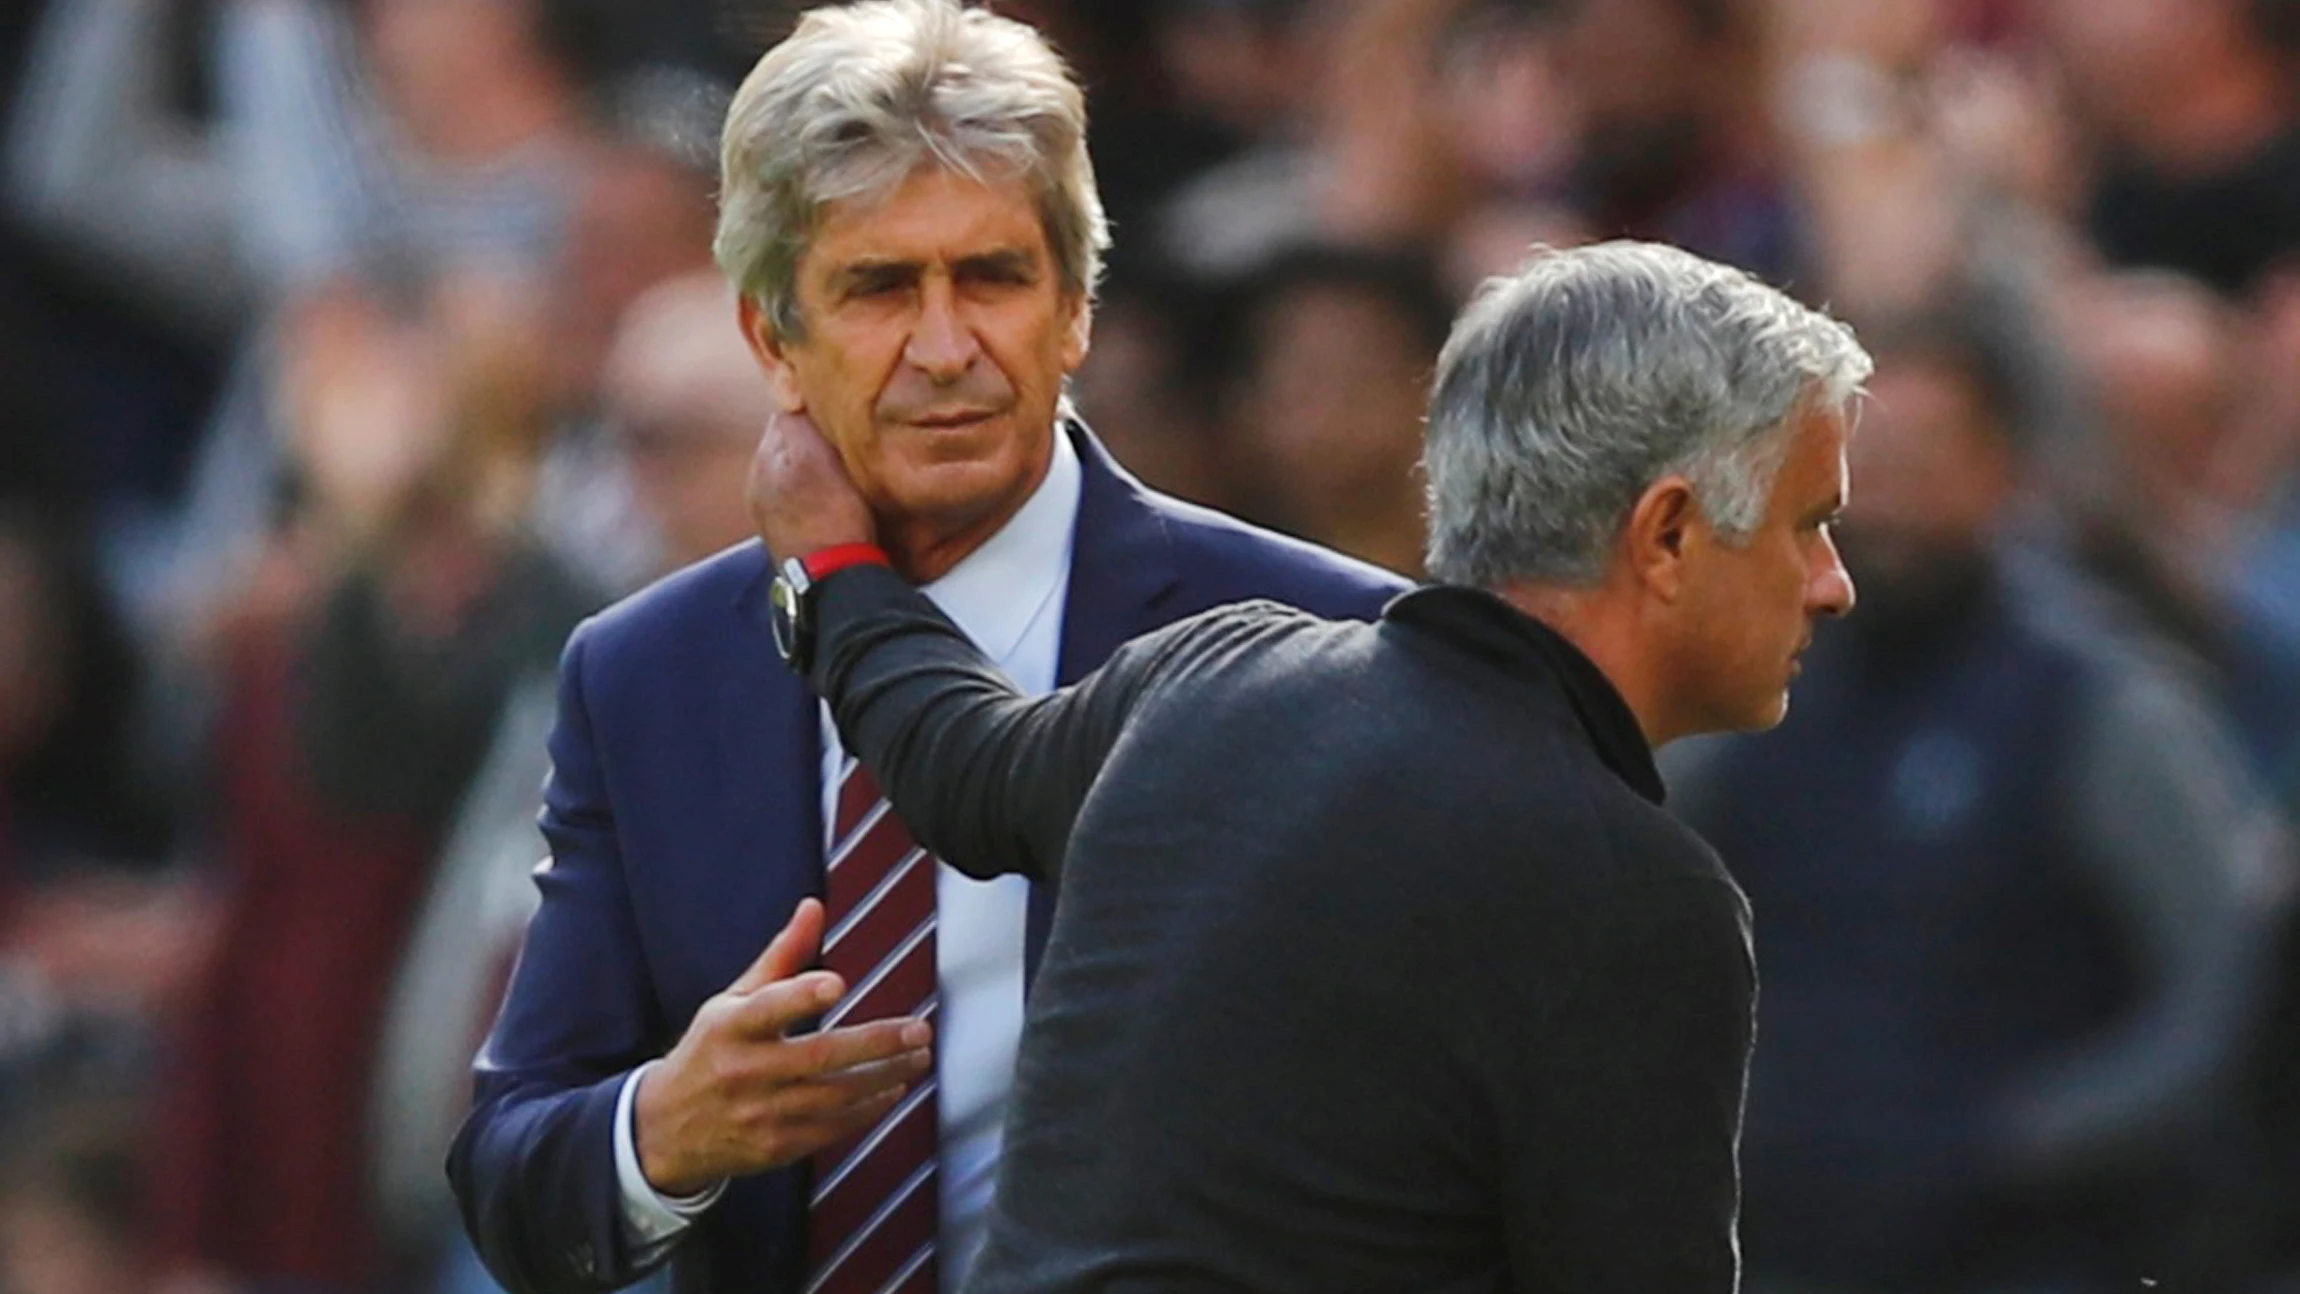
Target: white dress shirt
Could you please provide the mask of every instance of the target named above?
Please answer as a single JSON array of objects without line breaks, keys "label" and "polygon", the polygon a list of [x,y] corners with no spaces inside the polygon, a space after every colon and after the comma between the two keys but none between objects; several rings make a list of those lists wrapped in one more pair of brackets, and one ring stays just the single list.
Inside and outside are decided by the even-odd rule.
[{"label": "white dress shirt", "polygon": [[[953,1292],[982,1243],[1023,1015],[1024,957],[1029,885],[1018,875],[977,882],[945,864],[938,871],[936,1064],[940,1126],[941,1288]],[[1054,687],[1082,476],[1075,448],[1058,428],[1047,479],[1002,530],[922,591],[1026,692],[1041,693]],[[724,1184],[687,1198],[665,1197],[647,1182],[637,1160],[632,1106],[642,1065],[623,1086],[615,1122],[615,1157],[628,1233],[641,1250],[658,1248],[676,1237],[718,1198]],[[822,710],[823,754],[820,783],[826,833],[835,813],[838,776],[845,757],[826,705]]]}]

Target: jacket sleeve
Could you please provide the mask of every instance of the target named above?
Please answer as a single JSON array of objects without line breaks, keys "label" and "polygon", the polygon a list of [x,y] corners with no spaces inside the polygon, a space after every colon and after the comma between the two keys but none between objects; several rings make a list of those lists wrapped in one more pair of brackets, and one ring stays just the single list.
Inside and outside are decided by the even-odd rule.
[{"label": "jacket sleeve", "polygon": [[587,1294],[621,1288],[661,1262],[671,1247],[637,1254],[622,1223],[612,1137],[619,1088],[631,1069],[661,1053],[665,1029],[652,1002],[588,713],[583,672],[586,632],[578,629],[562,660],[557,721],[550,742],[552,765],[541,823],[551,854],[536,874],[541,896],[501,1013],[475,1064],[475,1101],[450,1150],[448,1171],[468,1232],[490,1271],[511,1294]]},{"label": "jacket sleeve", "polygon": [[1014,869],[1044,881],[1055,881],[1077,812],[1128,716],[1178,635],[1172,628],[1124,647],[1092,675],[1070,687],[1039,697],[1025,697],[929,601],[884,567],[857,567],[824,581],[816,600],[818,648],[809,683],[830,703],[844,742],[871,768],[916,838],[953,866],[979,878]]},{"label": "jacket sleeve", "polygon": [[1614,886],[1584,897],[1571,917],[1513,958],[1527,973],[1505,977],[1521,1000],[1494,1099],[1504,1113],[1505,1219],[1516,1289],[1584,1294],[1732,1294],[1738,1283],[1739,1136],[1754,1026],[1755,974],[1744,901],[1722,879],[1678,879]]}]

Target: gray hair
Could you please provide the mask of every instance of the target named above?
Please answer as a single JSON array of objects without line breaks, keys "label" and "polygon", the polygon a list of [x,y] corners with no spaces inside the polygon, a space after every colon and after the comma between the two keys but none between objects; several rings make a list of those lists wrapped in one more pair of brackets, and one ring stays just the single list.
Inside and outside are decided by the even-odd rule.
[{"label": "gray hair", "polygon": [[1664,245],[1619,241],[1567,251],[1540,250],[1511,277],[1489,280],[1459,318],[1438,361],[1424,459],[1430,509],[1429,571],[1443,581],[1490,588],[1521,580],[1586,586],[1602,579],[1613,543],[1634,504],[1653,483],[1674,473],[1690,481],[1697,504],[1727,543],[1745,542],[1760,524],[1787,447],[1794,415],[1816,398],[1842,411],[1872,370],[1871,360],[1845,325],[1732,268]]},{"label": "gray hair", "polygon": [[737,290],[758,302],[779,334],[794,339],[805,335],[794,292],[797,269],[827,203],[885,197],[927,162],[980,181],[1020,174],[1037,203],[1063,289],[1082,298],[1092,293],[1109,233],[1085,144],[1085,98],[1057,53],[1029,26],[950,0],[868,0],[808,11],[790,37],[764,55],[739,88],[728,110],[721,151],[721,207],[713,254]]}]

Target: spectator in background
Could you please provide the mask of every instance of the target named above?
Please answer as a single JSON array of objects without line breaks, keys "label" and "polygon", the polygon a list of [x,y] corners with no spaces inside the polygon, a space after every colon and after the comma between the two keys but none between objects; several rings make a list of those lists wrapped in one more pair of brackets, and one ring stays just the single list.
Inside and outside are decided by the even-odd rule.
[{"label": "spectator in background", "polygon": [[175,1003],[185,967],[197,956],[205,909],[201,891],[164,867],[170,843],[161,806],[132,755],[131,706],[136,690],[136,661],[101,595],[75,530],[42,503],[0,500],[0,1121],[9,1117],[9,1079],[82,1032],[141,1055],[150,1042],[142,1025],[150,1012]]},{"label": "spectator in background", "polygon": [[[444,1247],[453,1258],[444,1278],[456,1289],[494,1289],[461,1233],[441,1163],[470,1101],[470,1061],[490,1026],[537,898],[533,878],[538,790],[551,771],[546,754],[554,694],[548,658],[537,652],[513,684],[482,763],[456,813],[394,979],[379,1048],[371,1123],[377,1199],[385,1230],[405,1252]],[[752,530],[738,483],[774,406],[765,379],[733,323],[737,305],[723,278],[714,268],[655,286],[631,307],[607,349],[601,387],[603,428],[632,485],[637,552],[644,553],[649,580],[701,560],[747,538]]]},{"label": "spectator in background", "polygon": [[297,317],[284,400],[304,493],[291,533],[290,593],[264,614],[243,617],[225,648],[225,705],[216,754],[223,855],[234,883],[216,951],[161,1087],[162,1166],[155,1197],[167,1270],[243,1285],[294,1282],[315,1290],[357,1290],[422,1269],[432,1255],[388,1252],[372,1212],[367,1131],[378,1030],[408,930],[432,878],[434,860],[517,681],[549,666],[567,631],[595,599],[528,538],[523,525],[544,432],[542,330],[531,299],[500,281],[452,279],[417,286],[398,308],[356,283],[336,287]]},{"label": "spectator in background", "polygon": [[1341,248],[1303,248],[1282,254],[1245,280],[1235,298],[1243,368],[1234,380],[1228,436],[1255,491],[1251,513],[1309,539],[1401,573],[1419,573],[1424,540],[1419,459],[1431,375],[1451,322],[1451,306],[1438,289],[1425,262],[1417,258]]},{"label": "spectator in background", "polygon": [[656,571],[663,574],[697,562],[749,537],[752,531],[742,492],[729,484],[744,477],[761,429],[776,411],[772,393],[733,321],[737,300],[720,273],[711,270],[666,282],[638,300],[627,313],[608,357],[602,391],[609,422],[629,462],[639,501],[655,535]]},{"label": "spectator in background", "polygon": [[2094,242],[2112,263],[2171,267],[2232,295],[2254,288],[2277,259],[2300,244],[2300,94],[2300,20],[2289,0],[2037,0],[2037,30],[2065,84],[2068,102],[2091,145],[2092,185],[2082,218]]},{"label": "spectator in background", "polygon": [[664,71],[630,87],[640,92],[615,124],[615,142],[599,150],[574,211],[562,259],[543,287],[553,340],[546,350],[546,400],[553,433],[537,491],[536,527],[554,555],[609,592],[629,591],[662,572],[650,508],[636,493],[630,462],[600,406],[599,379],[627,311],[648,289],[682,274],[708,269],[713,210],[709,149],[692,146],[711,137],[724,110],[724,97],[690,77]]},{"label": "spectator in background", "polygon": [[2300,723],[2300,626],[2277,617],[2269,605],[2242,595],[2245,555],[2283,502],[2272,460],[2293,431],[2255,417],[2254,402],[2274,388],[2274,375],[2250,366],[2261,357],[2245,344],[2244,316],[2198,284],[2158,270],[2113,275],[2083,289],[2075,300],[2086,326],[2070,330],[2099,418],[2098,474],[2075,499],[2078,556],[2092,572],[2126,598],[2150,627],[2206,662],[2258,773],[2278,778],[2294,759]]},{"label": "spectator in background", "polygon": [[1153,488],[1227,511],[1243,512],[1249,503],[1216,407],[1219,397],[1208,377],[1234,361],[1218,313],[1219,291],[1170,267],[1153,268],[1138,263],[1123,279],[1114,272],[1097,297],[1094,348],[1072,382],[1072,396],[1116,458]]},{"label": "spectator in background", "polygon": [[1794,281],[1805,267],[1807,254],[1792,191],[1771,147],[1762,42],[1764,16],[1757,8],[1724,0],[1577,0],[1560,10],[1561,55],[1583,123],[1571,174],[1574,202],[1597,235],[1661,239],[1750,269],[1776,282]]},{"label": "spectator in background", "polygon": [[96,585],[91,564],[71,525],[53,507],[24,499],[0,499],[0,891],[33,885],[90,864],[157,865],[167,844],[161,808],[133,775],[131,712],[137,685],[136,657]]},{"label": "spectator in background", "polygon": [[1992,356],[1961,325],[1929,321],[1870,331],[1878,358],[1870,406],[1853,444],[1844,550],[1864,589],[1860,616],[1816,641],[1792,716],[1778,732],[1676,780],[1681,810],[1714,841],[1758,913],[1762,994],[1746,1134],[1744,1232],[1752,1291],[2123,1290],[2145,1274],[2177,1287],[2218,1288],[2231,1274],[2185,1246],[2215,1169],[2244,1028],[2257,1007],[2273,894],[2290,862],[2288,842],[2193,683],[2124,639],[2077,596],[2043,597],[2043,575],[2012,583],[2000,540],[2023,479],[2022,435]]},{"label": "spectator in background", "polygon": [[203,617],[254,559],[280,479],[281,453],[266,396],[274,380],[268,325],[278,304],[336,276],[399,260],[433,273],[452,265],[540,277],[557,250],[588,159],[579,77],[588,59],[559,0],[462,5],[425,0],[365,0],[348,8],[306,0],[238,0],[218,7],[211,64],[218,108],[213,123],[183,117],[160,94],[156,72],[178,0],[51,0],[28,60],[24,95],[7,137],[11,209],[49,245],[106,276],[143,309],[243,341],[218,406],[199,439],[183,500],[138,501],[99,513],[106,583],[142,631],[174,632]]}]

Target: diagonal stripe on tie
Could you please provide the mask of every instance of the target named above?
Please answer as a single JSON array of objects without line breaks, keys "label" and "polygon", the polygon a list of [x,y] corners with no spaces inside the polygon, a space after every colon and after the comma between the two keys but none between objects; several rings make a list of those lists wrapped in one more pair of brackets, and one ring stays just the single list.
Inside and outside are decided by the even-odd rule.
[{"label": "diagonal stripe on tie", "polygon": [[[822,1021],[825,1029],[902,1016],[931,1014],[937,1001],[935,919],[936,861],[917,847],[903,823],[889,810],[868,770],[849,760],[836,798],[824,886],[828,925],[822,963],[847,981],[849,993]],[[937,1087],[932,1081],[921,1084],[873,1127],[810,1158],[815,1182],[809,1215],[809,1294],[880,1294],[891,1290],[932,1294],[937,1278],[938,1191],[934,1185],[939,1142]]]},{"label": "diagonal stripe on tie", "polygon": [[905,1108],[854,1146],[837,1170],[818,1176],[818,1186],[810,1204],[810,1223],[830,1234],[851,1236],[856,1233],[917,1168],[921,1159],[932,1159],[936,1134],[935,1097],[931,1091],[915,1104],[906,1097]]},{"label": "diagonal stripe on tie", "polygon": [[888,814],[855,834],[844,848],[832,853],[826,867],[825,904],[830,913],[848,914],[910,854],[918,848],[901,821]]},{"label": "diagonal stripe on tie", "polygon": [[933,1249],[937,1191],[935,1165],[930,1161],[901,1183],[850,1238],[815,1267],[806,1288],[807,1294],[875,1294],[923,1248]]},{"label": "diagonal stripe on tie", "polygon": [[921,865],[932,866],[932,856],[914,847],[893,867],[881,881],[852,907],[843,920],[830,928],[823,939],[824,954],[850,958],[857,964],[872,964],[889,954],[902,937],[932,914],[918,911],[916,903],[900,901],[923,893],[923,887],[906,887],[902,884],[909,870]]},{"label": "diagonal stripe on tie", "polygon": [[921,1248],[910,1261],[881,1287],[880,1294],[934,1294],[938,1284],[938,1277],[935,1247],[928,1245]]},{"label": "diagonal stripe on tie", "polygon": [[936,972],[932,922],[925,923],[867,977],[850,989],[848,996],[823,1017],[822,1028],[829,1029],[845,1025],[912,1015],[936,990]]}]

